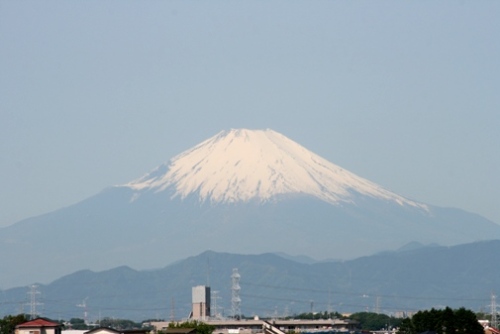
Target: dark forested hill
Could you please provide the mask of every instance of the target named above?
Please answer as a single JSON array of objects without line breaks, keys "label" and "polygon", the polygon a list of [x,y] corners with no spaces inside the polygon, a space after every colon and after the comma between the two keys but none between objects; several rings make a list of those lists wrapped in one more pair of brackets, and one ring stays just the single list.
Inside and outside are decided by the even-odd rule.
[{"label": "dark forested hill", "polygon": [[[454,308],[463,306],[475,310],[487,310],[492,292],[500,286],[500,268],[495,262],[500,250],[500,240],[485,242],[480,242],[451,247],[432,246],[384,253],[343,262],[299,263],[275,254],[249,255],[240,255],[207,251],[157,270],[137,271],[128,267],[122,267],[100,272],[84,270],[65,276],[47,285],[37,285],[36,308],[43,315],[55,318],[83,317],[86,309],[90,321],[105,317],[127,318],[138,320],[153,318],[183,318],[189,315],[191,304],[191,287],[198,285],[210,285],[212,290],[212,312],[231,316],[232,271],[236,267],[241,277],[240,284],[241,311],[247,316],[290,315],[294,313],[329,310],[342,312],[375,311],[390,313],[434,307],[447,306]],[[1,291],[0,308],[1,314],[16,314],[20,311],[30,312],[30,296],[28,286]]]}]

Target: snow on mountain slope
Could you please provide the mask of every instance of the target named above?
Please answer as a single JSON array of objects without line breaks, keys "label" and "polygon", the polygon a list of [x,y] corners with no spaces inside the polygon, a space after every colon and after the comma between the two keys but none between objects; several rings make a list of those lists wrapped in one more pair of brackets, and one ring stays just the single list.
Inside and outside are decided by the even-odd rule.
[{"label": "snow on mountain slope", "polygon": [[124,185],[138,191],[149,189],[160,191],[173,187],[175,195],[184,198],[191,194],[198,194],[201,202],[208,201],[212,203],[231,203],[256,199],[260,201],[267,201],[278,195],[289,194],[304,194],[311,195],[329,203],[352,202],[355,193],[395,202],[399,204],[420,207],[426,209],[425,205],[412,201],[393,193],[334,164],[313,153],[281,134],[269,129],[261,130],[234,129],[229,131],[223,131],[173,158],[169,163],[160,166],[152,172],[139,179]]}]

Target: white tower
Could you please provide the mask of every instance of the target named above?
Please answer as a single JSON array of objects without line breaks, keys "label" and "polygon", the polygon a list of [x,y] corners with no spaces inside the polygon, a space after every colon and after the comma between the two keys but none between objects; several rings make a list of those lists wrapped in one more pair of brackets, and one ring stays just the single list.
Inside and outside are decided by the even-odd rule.
[{"label": "white tower", "polygon": [[232,315],[235,319],[239,319],[241,317],[241,313],[240,309],[241,301],[239,294],[241,289],[239,284],[240,278],[240,276],[237,268],[233,268],[233,272],[231,276],[232,282],[232,296],[231,300],[232,308]]},{"label": "white tower", "polygon": [[30,286],[30,290],[28,293],[30,297],[30,303],[29,301],[30,309],[30,318],[31,320],[36,318],[39,314],[36,309],[37,305],[42,305],[41,303],[37,301],[36,296],[36,295],[41,293],[37,290],[38,286],[36,285],[32,285]]}]

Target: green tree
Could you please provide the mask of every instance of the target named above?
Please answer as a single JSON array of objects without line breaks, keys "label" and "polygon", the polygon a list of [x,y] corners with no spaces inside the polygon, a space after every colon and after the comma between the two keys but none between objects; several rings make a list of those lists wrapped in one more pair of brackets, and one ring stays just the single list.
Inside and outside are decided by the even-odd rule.
[{"label": "green tree", "polygon": [[85,323],[84,319],[78,318],[71,318],[69,321],[71,328],[71,329],[78,330],[84,330],[89,329],[88,325],[86,324]]},{"label": "green tree", "polygon": [[337,312],[331,312],[323,311],[325,312],[311,313],[312,312],[306,313],[302,313],[289,318],[300,319],[304,319],[308,320],[317,319],[338,319],[343,318],[342,315]]},{"label": "green tree", "polygon": [[15,327],[19,324],[20,324],[25,322],[29,320],[25,314],[14,315],[16,316],[8,315],[3,318],[4,319],[0,319],[0,334],[13,334],[15,331]]},{"label": "green tree", "polygon": [[106,317],[99,321],[99,325],[103,327],[107,327],[112,328],[118,330],[134,329],[141,328],[142,324],[134,322],[130,320],[124,319],[114,319]]},{"label": "green tree", "polygon": [[416,334],[428,331],[433,331],[439,334],[484,334],[484,330],[477,320],[476,316],[472,311],[461,308],[457,310],[453,310],[447,307],[443,310],[438,310],[434,309],[417,312],[412,318],[405,319],[402,323],[397,334]]},{"label": "green tree", "polygon": [[197,333],[198,334],[211,334],[215,330],[215,326],[211,325],[209,325],[200,321],[193,320],[193,321],[182,322],[178,323],[173,322],[169,323],[168,327],[171,328],[195,328]]},{"label": "green tree", "polygon": [[406,318],[402,320],[399,326],[398,334],[416,334],[416,331],[412,321],[410,318]]},{"label": "green tree", "polygon": [[412,319],[415,329],[416,333],[421,333],[427,331],[435,331],[439,334],[442,334],[442,328],[441,324],[440,311],[433,308],[431,310],[427,310],[419,312],[412,317]]},{"label": "green tree", "polygon": [[452,309],[448,307],[445,308],[442,313],[441,324],[442,331],[445,333],[455,333],[455,326],[456,328],[455,320],[456,316]]},{"label": "green tree", "polygon": [[[459,308],[461,309],[456,310],[454,319],[455,331],[454,333],[461,334],[483,334],[484,330],[477,320],[476,315],[471,311],[464,308]],[[447,331],[448,334],[452,332]]]},{"label": "green tree", "polygon": [[366,330],[378,330],[389,327],[398,327],[402,319],[397,319],[384,314],[375,313],[371,312],[360,312],[352,314],[349,318],[358,322],[361,329]]}]

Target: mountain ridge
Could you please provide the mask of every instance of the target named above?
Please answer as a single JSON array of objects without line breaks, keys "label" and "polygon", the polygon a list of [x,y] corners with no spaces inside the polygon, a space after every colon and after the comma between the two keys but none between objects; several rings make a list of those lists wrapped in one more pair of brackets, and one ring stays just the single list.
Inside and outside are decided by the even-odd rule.
[{"label": "mountain ridge", "polygon": [[[334,204],[305,192],[279,194],[264,202],[257,199],[218,203],[200,200],[199,193],[187,193],[185,197],[176,195],[176,189],[169,186],[162,191],[157,187],[134,188],[122,185],[108,188],[73,205],[42,215],[24,220],[0,230],[0,254],[10,254],[0,258],[0,266],[5,269],[0,279],[0,286],[4,288],[22,283],[29,284],[33,281],[47,282],[70,271],[85,267],[95,270],[103,270],[121,265],[144,269],[154,268],[166,262],[172,262],[209,249],[220,252],[252,254],[266,252],[285,252],[292,256],[303,255],[321,260],[332,259],[346,260],[400,247],[414,241],[423,244],[434,243],[449,246],[480,240],[500,239],[500,226],[478,215],[458,209],[440,208],[427,204],[425,209],[417,205],[402,205],[397,201],[350,191],[348,200]],[[168,171],[168,164],[158,167],[156,175],[160,181]],[[188,164],[183,167],[187,174],[178,174],[185,177],[198,167]],[[183,157],[193,150],[187,150]],[[200,144],[201,150],[206,147]]]},{"label": "mountain ridge", "polygon": [[[492,291],[500,282],[500,269],[493,265],[500,250],[500,240],[478,242],[449,247],[439,246],[426,246],[408,251],[393,251],[346,261],[305,263],[294,261],[278,254],[268,253],[246,255],[223,252],[205,251],[160,268],[149,270],[137,270],[126,266],[122,266],[102,271],[80,270],[57,279],[48,284],[38,286],[46,315],[59,315],[63,309],[64,318],[81,317],[82,309],[76,306],[87,298],[90,317],[103,316],[141,320],[162,317],[168,319],[172,315],[171,302],[175,300],[175,313],[178,318],[187,317],[191,307],[191,287],[198,285],[209,285],[219,298],[218,305],[229,309],[231,297],[231,276],[233,268],[237,268],[241,277],[240,282],[243,313],[248,316],[256,315],[267,316],[278,311],[280,315],[287,307],[290,313],[309,312],[312,300],[317,311],[333,310],[343,312],[375,311],[376,304],[383,313],[406,312],[443,306],[456,308],[464,306],[479,311],[488,303]],[[0,312],[11,313],[26,297],[27,286],[0,290],[2,297]]]}]

